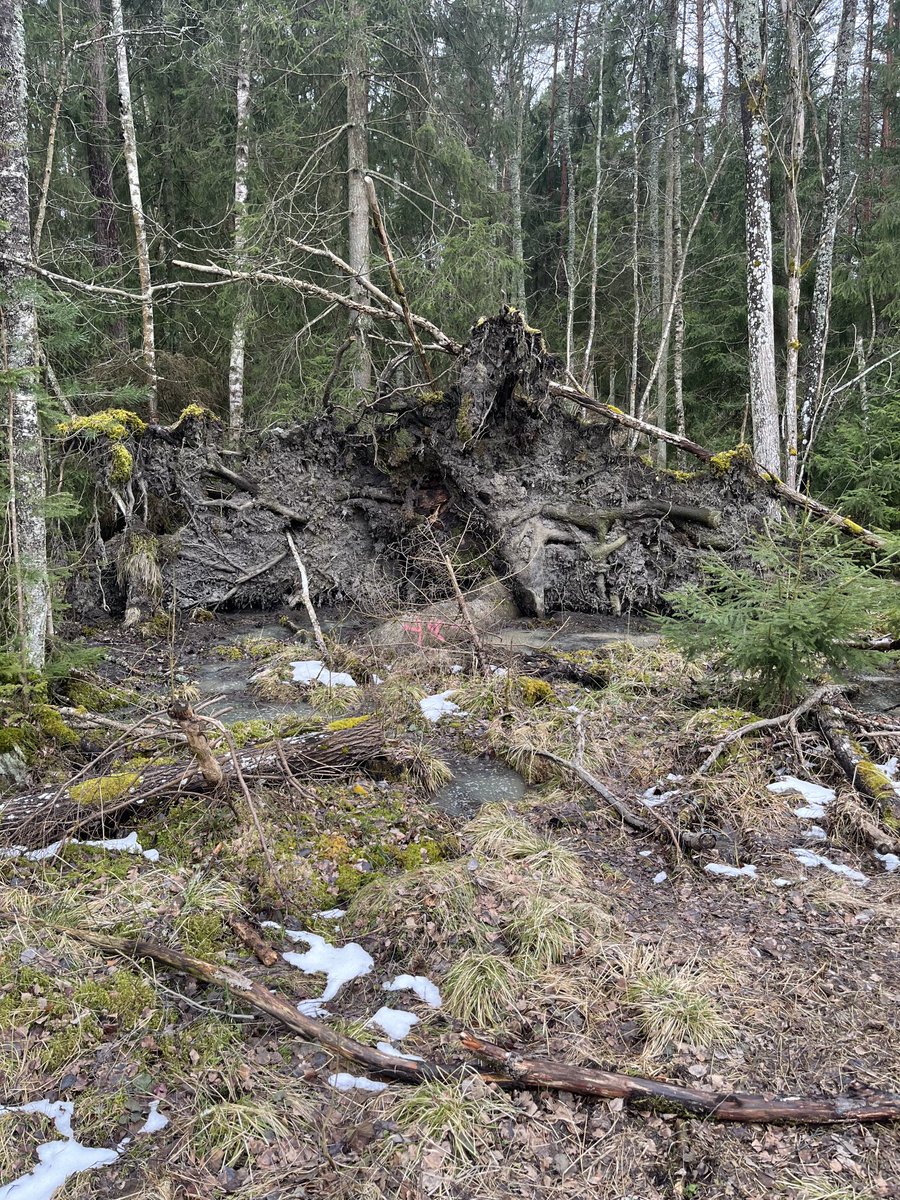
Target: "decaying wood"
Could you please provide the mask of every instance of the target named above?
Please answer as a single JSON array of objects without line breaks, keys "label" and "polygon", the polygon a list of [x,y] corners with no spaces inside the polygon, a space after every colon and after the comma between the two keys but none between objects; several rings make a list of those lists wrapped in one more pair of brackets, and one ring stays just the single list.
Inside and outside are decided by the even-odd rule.
[{"label": "decaying wood", "polygon": [[194,753],[197,764],[209,789],[215,789],[222,783],[224,776],[221,764],[213,753],[202,727],[201,719],[196,716],[188,703],[176,700],[169,706],[168,714],[183,735],[189,747]]},{"label": "decaying wood", "polygon": [[897,794],[890,779],[868,756],[847,730],[843,714],[834,704],[822,703],[817,710],[818,724],[840,766],[853,788],[868,800],[882,817],[893,817],[893,805],[897,798]]},{"label": "decaying wood", "polygon": [[227,918],[229,927],[244,945],[253,952],[256,957],[264,966],[271,967],[279,961],[279,954],[259,933],[249,922],[235,915],[231,915]]},{"label": "decaying wood", "polygon": [[[222,773],[222,785],[213,785],[193,761],[152,767],[132,779],[120,772],[96,780],[74,780],[58,789],[23,794],[4,800],[0,809],[0,844],[44,845],[87,826],[103,827],[106,820],[116,814],[153,800],[161,802],[187,794],[207,793],[215,786],[230,787],[238,783],[238,770],[248,779],[284,778],[279,754],[283,755],[294,773],[316,778],[354,770],[378,758],[385,749],[384,734],[376,720],[369,719],[349,728],[310,733],[280,739],[280,749],[273,743],[249,746],[232,756],[231,752],[214,757]],[[84,799],[84,784],[90,784],[98,795],[89,802]]]},{"label": "decaying wood", "polygon": [[209,984],[227,989],[236,1000],[276,1020],[286,1028],[387,1079],[412,1084],[470,1076],[474,1071],[487,1081],[507,1087],[541,1088],[606,1099],[622,1099],[628,1104],[646,1102],[722,1122],[802,1124],[817,1125],[900,1120],[900,1096],[881,1093],[863,1096],[772,1098],[760,1095],[711,1092],[669,1084],[663,1081],[574,1066],[538,1058],[531,1058],[495,1045],[468,1031],[461,1034],[460,1043],[485,1061],[502,1065],[502,1071],[489,1071],[471,1064],[445,1064],[396,1058],[339,1033],[324,1022],[301,1014],[294,1006],[233,968],[211,964],[150,940],[120,938],[80,928],[65,928],[57,930],[101,950],[128,958],[148,958]]},{"label": "decaying wood", "polygon": [[307,572],[294,539],[288,530],[286,537],[299,574],[301,587],[301,599],[311,623],[314,639],[324,661],[328,661],[328,647],[326,642],[311,599]]},{"label": "decaying wood", "polygon": [[466,1033],[461,1038],[462,1044],[486,1061],[501,1064],[509,1074],[509,1078],[524,1087],[541,1087],[604,1098],[621,1099],[628,1103],[644,1101],[665,1105],[721,1122],[827,1125],[852,1122],[880,1122],[900,1119],[900,1095],[876,1094],[866,1097],[839,1096],[834,1098],[800,1097],[785,1099],[739,1093],[716,1093],[590,1068],[576,1067],[539,1058],[529,1058]]}]

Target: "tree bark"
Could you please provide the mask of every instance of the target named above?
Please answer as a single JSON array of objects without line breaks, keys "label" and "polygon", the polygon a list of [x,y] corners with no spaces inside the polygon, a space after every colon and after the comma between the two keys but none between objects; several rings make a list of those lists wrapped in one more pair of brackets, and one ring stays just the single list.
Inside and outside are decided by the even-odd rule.
[{"label": "tree bark", "polygon": [[525,106],[525,71],[524,62],[529,0],[519,0],[515,10],[515,18],[517,25],[515,41],[510,53],[510,63],[507,88],[511,107],[512,141],[508,162],[510,201],[510,217],[512,226],[511,247],[513,262],[512,302],[521,312],[526,313],[526,297],[523,226],[522,165]]},{"label": "tree bark", "polygon": [[[115,199],[110,151],[107,85],[108,41],[102,11],[102,0],[87,0],[87,11],[91,21],[91,40],[89,50],[89,84],[90,122],[85,139],[89,185],[96,204],[94,219],[94,257],[98,268],[103,269],[120,262],[121,254],[119,236],[115,216]],[[125,332],[122,326],[120,340],[125,341]]]},{"label": "tree bark", "polygon": [[111,25],[115,46],[120,115],[124,154],[135,238],[138,272],[141,287],[142,339],[142,350],[149,417],[153,421],[158,420],[158,382],[157,378],[152,284],[145,214],[142,199],[126,40],[124,29],[122,0],[111,0]]},{"label": "tree bark", "polygon": [[[235,260],[238,270],[245,266],[244,254],[246,247],[245,222],[248,192],[249,138],[249,113],[251,94],[250,51],[250,28],[246,0],[242,0],[238,14],[239,30],[236,84],[236,129],[234,174],[233,241]],[[245,348],[249,315],[249,301],[246,289],[242,289],[232,329],[229,369],[229,440],[236,449],[241,443],[244,421]]]},{"label": "tree bark", "polygon": [[[665,50],[667,95],[666,102],[665,171],[666,175],[663,220],[663,239],[661,273],[661,317],[664,323],[661,335],[662,351],[657,382],[656,424],[664,430],[668,425],[668,404],[670,323],[667,315],[673,299],[674,214],[676,183],[676,159],[680,152],[678,125],[677,64],[678,0],[668,0]],[[654,459],[659,469],[665,469],[667,461],[667,444],[659,440],[654,447]]]},{"label": "tree bark", "polygon": [[[696,0],[696,33],[697,37],[694,117],[694,162],[697,167],[702,167],[705,148],[705,91],[706,87],[705,68],[705,0]],[[727,68],[724,77],[727,79]]]},{"label": "tree bark", "polygon": [[767,74],[762,34],[762,15],[759,0],[735,0],[736,49],[740,81],[742,129],[746,169],[746,230],[750,398],[753,428],[754,455],[759,464],[777,476],[781,474],[779,416],[776,383],[773,290],[773,263],[770,188],[770,164],[766,108]]},{"label": "tree bark", "polygon": [[604,70],[607,35],[607,13],[604,6],[600,15],[600,39],[595,127],[594,184],[591,200],[590,227],[591,247],[589,286],[589,322],[581,375],[581,386],[588,390],[593,373],[593,351],[596,328],[597,306],[597,290],[599,271],[598,245],[599,241],[599,211],[603,169]]},{"label": "tree bark", "polygon": [[23,663],[31,670],[43,670],[50,605],[45,516],[46,482],[35,379],[37,362],[37,322],[34,302],[28,293],[25,268],[10,259],[23,263],[31,259],[27,127],[27,91],[23,10],[21,0],[0,0],[0,295],[3,307],[0,328],[0,356],[8,402],[10,536],[13,559],[13,577]]},{"label": "tree bark", "polygon": [[835,51],[835,60],[828,110],[824,171],[824,194],[816,259],[816,271],[810,323],[811,329],[805,372],[803,401],[801,417],[801,435],[804,446],[804,464],[810,452],[814,421],[821,398],[829,328],[834,252],[837,228],[839,199],[842,180],[842,134],[846,101],[848,69],[855,33],[857,0],[843,0],[840,26]]},{"label": "tree bark", "polygon": [[[364,180],[368,172],[368,77],[367,22],[365,0],[348,0],[347,103],[348,199],[348,258],[357,279],[367,279],[370,271],[369,209]],[[353,375],[354,387],[363,392],[370,392],[372,384],[372,362],[368,334],[370,324],[364,314],[357,312],[351,316],[350,331],[355,340],[356,360]],[[360,301],[364,295],[364,287],[355,278],[350,284],[351,298]]]},{"label": "tree bark", "polygon": [[799,199],[799,185],[805,145],[805,108],[803,90],[805,66],[799,7],[799,0],[784,0],[784,14],[787,61],[787,119],[788,143],[785,156],[785,263],[787,279],[786,354],[783,432],[786,484],[796,487],[798,458],[797,431],[797,391],[800,342],[799,337],[799,316],[801,296],[802,252],[802,235]]}]

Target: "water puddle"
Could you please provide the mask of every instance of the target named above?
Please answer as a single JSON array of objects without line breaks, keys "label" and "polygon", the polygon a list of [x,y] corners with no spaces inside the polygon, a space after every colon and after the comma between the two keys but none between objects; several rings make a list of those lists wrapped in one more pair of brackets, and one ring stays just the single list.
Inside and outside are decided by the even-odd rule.
[{"label": "water puddle", "polygon": [[453,780],[437,791],[432,798],[432,802],[450,817],[466,820],[474,816],[483,805],[495,803],[515,803],[523,798],[527,786],[525,780],[511,768],[495,759],[478,756],[469,756],[451,752],[443,755],[454,774]]}]

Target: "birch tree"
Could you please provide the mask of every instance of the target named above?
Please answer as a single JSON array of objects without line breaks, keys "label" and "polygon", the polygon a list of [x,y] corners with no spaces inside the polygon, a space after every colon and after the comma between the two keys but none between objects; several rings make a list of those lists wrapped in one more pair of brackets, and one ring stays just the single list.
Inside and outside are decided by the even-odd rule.
[{"label": "birch tree", "polygon": [[797,401],[799,350],[799,319],[801,295],[802,254],[799,188],[805,141],[804,64],[799,0],[784,0],[783,12],[785,25],[787,83],[786,106],[787,145],[785,155],[785,186],[784,247],[787,282],[786,347],[783,430],[785,461],[785,481],[791,488],[797,484]]},{"label": "birch tree", "polygon": [[754,456],[763,467],[777,475],[781,473],[778,400],[776,386],[773,290],[773,259],[770,190],[770,160],[766,114],[767,74],[763,39],[760,0],[734,0],[735,46],[740,86],[742,135],[745,161],[745,173],[749,378]]},{"label": "birch tree", "polygon": [[[234,176],[233,241],[236,270],[243,270],[246,245],[245,220],[248,195],[249,133],[249,113],[251,93],[251,81],[249,55],[250,33],[246,0],[242,0],[239,11],[239,30],[236,84],[236,131]],[[244,421],[244,392],[246,336],[249,317],[249,299],[247,293],[242,291],[232,331],[229,366],[229,434],[232,445],[236,447],[240,444]]]},{"label": "birch tree", "polygon": [[801,425],[802,441],[808,445],[816,412],[821,398],[829,327],[834,255],[842,174],[842,135],[846,103],[848,70],[855,34],[857,0],[843,0],[828,109],[824,169],[824,191],[816,259],[816,272],[810,320],[810,335],[806,360]]},{"label": "birch tree", "polygon": [[8,407],[8,525],[14,569],[12,581],[24,664],[35,671],[43,670],[50,605],[45,518],[46,484],[35,381],[37,325],[35,306],[29,294],[22,264],[31,258],[28,169],[25,46],[22,0],[0,0],[0,281],[2,376]]},{"label": "birch tree", "polygon": [[599,53],[595,132],[594,182],[591,199],[590,227],[589,322],[581,375],[582,388],[588,389],[593,373],[593,352],[597,315],[597,291],[599,272],[599,222],[601,189],[603,177],[604,101],[604,75],[607,35],[607,9],[604,3],[599,15]]},{"label": "birch tree", "polygon": [[158,383],[156,360],[152,284],[146,222],[141,190],[127,48],[124,28],[122,0],[111,0],[111,30],[115,45],[118,90],[123,149],[135,238],[138,271],[141,294],[142,332],[142,354],[146,381],[148,410],[151,421],[158,418]]},{"label": "birch tree", "polygon": [[[358,279],[367,279],[370,273],[369,213],[365,182],[368,171],[368,60],[365,0],[348,0],[348,31],[349,39],[346,65],[348,181],[348,258],[356,277],[351,286],[352,299],[362,304],[368,295]],[[356,340],[356,358],[354,370],[354,387],[368,393],[372,384],[372,367],[367,318],[356,312],[351,319],[351,333]]]}]

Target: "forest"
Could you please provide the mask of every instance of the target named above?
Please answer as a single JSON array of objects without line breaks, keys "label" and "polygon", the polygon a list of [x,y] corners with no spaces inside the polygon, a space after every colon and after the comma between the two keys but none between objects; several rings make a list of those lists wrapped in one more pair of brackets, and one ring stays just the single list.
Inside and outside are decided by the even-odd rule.
[{"label": "forest", "polygon": [[877,1200],[900,1195],[900,384],[900,11],[895,0],[216,0],[0,0],[0,1200],[199,1200],[236,1194],[249,1200],[583,1200]]}]

